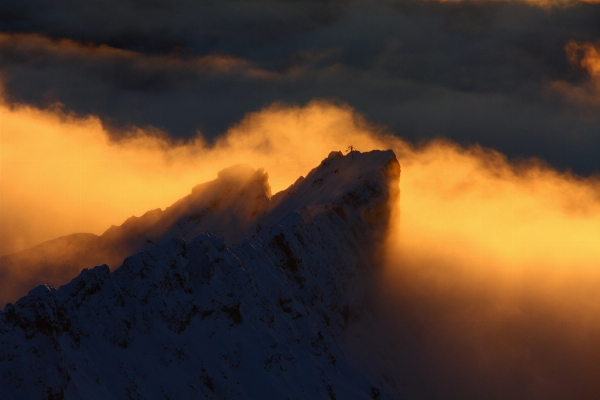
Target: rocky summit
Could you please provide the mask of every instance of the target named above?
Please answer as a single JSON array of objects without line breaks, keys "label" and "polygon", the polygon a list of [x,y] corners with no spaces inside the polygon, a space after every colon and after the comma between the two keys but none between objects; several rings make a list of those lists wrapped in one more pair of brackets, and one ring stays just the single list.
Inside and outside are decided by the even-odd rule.
[{"label": "rocky summit", "polygon": [[234,399],[371,399],[402,398],[393,381],[361,364],[359,353],[346,344],[344,336],[350,326],[370,314],[378,295],[374,287],[378,271],[377,255],[399,195],[400,166],[391,150],[345,155],[334,151],[321,164],[284,191],[271,196],[265,172],[240,165],[222,172],[217,180],[195,187],[190,195],[164,211],[156,210],[106,232],[136,250],[143,243],[142,251],[132,255],[111,273],[107,264],[84,270],[69,283],[57,288],[41,285],[0,313],[0,399],[174,399],[197,398]]}]

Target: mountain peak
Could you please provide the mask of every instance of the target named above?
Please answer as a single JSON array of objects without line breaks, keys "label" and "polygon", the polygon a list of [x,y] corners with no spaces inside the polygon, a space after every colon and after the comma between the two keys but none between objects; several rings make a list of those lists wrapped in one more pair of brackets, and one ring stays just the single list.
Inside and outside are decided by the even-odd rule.
[{"label": "mountain peak", "polygon": [[271,189],[268,180],[268,174],[261,168],[255,169],[246,164],[237,164],[226,168],[218,172],[216,180],[196,185],[192,190],[192,194],[194,194],[205,191],[207,186],[214,190],[216,185],[236,185],[240,186],[249,184],[250,183],[257,183],[262,186],[269,199],[271,196]]},{"label": "mountain peak", "polygon": [[[72,276],[83,269],[92,265],[107,264],[114,268],[122,264],[125,257],[140,251],[148,250],[173,238],[181,238],[187,241],[204,232],[209,232],[221,238],[227,244],[240,244],[245,239],[276,225],[288,215],[299,210],[329,205],[343,216],[345,202],[357,207],[359,199],[368,200],[365,190],[374,185],[383,184],[394,190],[398,188],[399,170],[383,171],[390,165],[399,165],[392,151],[376,151],[365,153],[355,151],[345,156],[340,152],[332,152],[304,178],[300,178],[288,188],[272,196],[267,174],[262,168],[255,169],[246,164],[238,164],[219,171],[216,179],[195,186],[189,195],[179,200],[164,210],[158,209],[149,211],[139,217],[130,217],[121,226],[112,226],[99,237],[94,235],[71,235],[60,241],[49,241],[39,246],[47,250],[25,251],[15,255],[0,258],[0,275],[4,283],[0,295],[0,301],[14,301],[35,284],[46,284],[57,286],[66,282],[65,276]],[[27,280],[18,285],[19,274],[9,274],[17,268],[30,271]]]},{"label": "mountain peak", "polygon": [[[285,191],[269,199],[265,189],[266,175],[263,171],[231,170],[163,211],[158,221],[168,218],[196,223],[188,211],[195,206],[194,211],[211,209],[197,220],[209,220],[231,229],[247,230],[246,225],[227,224],[232,214],[247,215],[246,192],[262,186],[261,197],[250,204],[262,204],[261,213],[253,216],[261,228],[254,236],[232,245],[211,232],[201,233],[190,240],[170,236],[174,228],[167,229],[162,242],[127,258],[121,267],[111,273],[106,265],[87,270],[58,290],[41,285],[13,305],[9,303],[0,314],[0,392],[3,398],[214,398],[283,398],[293,393],[305,398],[368,398],[375,393],[380,400],[399,396],[394,382],[366,370],[341,347],[346,329],[369,313],[376,295],[372,282],[377,269],[373,256],[379,233],[385,229],[393,203],[397,204],[399,165],[392,152],[373,152],[331,156]],[[236,179],[245,174],[239,187],[230,187],[224,183],[231,175]]]},{"label": "mountain peak", "polygon": [[233,179],[247,180],[257,171],[247,164],[238,164],[225,168],[218,172],[217,176],[221,179],[226,179],[224,180],[230,179],[235,180]]}]

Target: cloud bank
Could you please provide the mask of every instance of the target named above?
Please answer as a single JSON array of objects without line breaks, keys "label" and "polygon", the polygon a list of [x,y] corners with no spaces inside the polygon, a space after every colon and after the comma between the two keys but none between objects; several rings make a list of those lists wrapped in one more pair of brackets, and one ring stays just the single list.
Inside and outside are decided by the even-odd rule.
[{"label": "cloud bank", "polygon": [[[409,397],[460,398],[592,398],[598,391],[597,374],[599,318],[597,286],[600,282],[597,261],[600,257],[600,187],[597,180],[557,171],[536,159],[511,161],[496,151],[476,146],[464,147],[450,141],[438,140],[415,146],[374,125],[347,105],[316,100],[304,106],[276,104],[248,115],[212,144],[200,136],[188,141],[175,141],[155,130],[132,129],[115,140],[96,117],[71,115],[59,109],[38,109],[27,105],[2,104],[1,191],[1,221],[4,249],[75,231],[99,232],[131,215],[167,205],[186,194],[195,184],[215,178],[217,170],[240,161],[267,170],[273,191],[281,190],[319,163],[332,150],[342,150],[351,144],[362,151],[378,148],[393,148],[402,164],[400,215],[385,247],[387,263],[381,285],[389,313],[383,328],[366,349],[396,356],[392,379],[400,383]],[[11,237],[20,237],[20,243],[10,242]]]},{"label": "cloud bank", "polygon": [[579,104],[586,115],[595,115],[597,108],[600,104],[600,54],[598,49],[600,48],[600,42],[595,43],[570,41],[565,47],[566,56],[573,68],[582,76],[579,81],[573,83],[562,80],[556,81],[552,83],[551,89],[573,103]]},{"label": "cloud bank", "polygon": [[145,6],[133,1],[78,3],[56,0],[31,3],[26,1],[0,4],[0,65],[9,100],[44,108],[60,102],[67,112],[96,116],[113,137],[125,134],[133,126],[159,129],[176,139],[190,140],[200,132],[209,141],[219,137],[248,113],[255,112],[277,101],[304,105],[316,97],[344,102],[397,135],[415,142],[443,136],[464,145],[479,143],[513,157],[540,157],[558,168],[588,174],[599,171],[594,155],[599,151],[597,102],[577,100],[589,96],[589,90],[565,53],[567,43],[596,43],[600,5],[582,2],[569,3],[569,7],[539,7],[520,1],[429,2],[420,0],[375,2],[355,1],[333,2],[307,1],[281,2],[266,1],[249,2],[226,1],[197,3],[157,1]]},{"label": "cloud bank", "polygon": [[403,226],[409,224],[411,232],[422,231],[422,237],[438,237],[439,242],[473,243],[513,262],[503,251],[510,248],[525,264],[531,259],[596,259],[600,254],[585,255],[584,248],[593,246],[598,235],[595,225],[599,210],[600,189],[596,177],[585,178],[556,170],[536,159],[510,161],[499,152],[477,146],[463,147],[449,141],[437,140],[416,146],[393,135],[383,127],[372,123],[347,105],[314,100],[303,107],[276,103],[258,112],[250,113],[215,142],[208,142],[200,135],[188,141],[175,141],[161,131],[133,128],[115,140],[95,116],[84,117],[65,113],[62,109],[38,109],[30,106],[2,104],[2,226],[5,230],[2,242],[8,248],[14,230],[47,230],[52,233],[27,235],[22,241],[29,246],[40,241],[76,231],[100,233],[111,225],[154,208],[167,206],[187,193],[195,184],[213,179],[218,171],[234,163],[244,163],[267,170],[273,193],[282,190],[308,171],[332,150],[342,150],[351,144],[363,151],[379,148],[391,148],[396,151],[403,167]]},{"label": "cloud bank", "polygon": [[101,233],[113,224],[119,224],[132,214],[139,215],[151,209],[168,206],[188,193],[195,184],[214,179],[218,171],[233,164],[246,163],[257,168],[264,167],[270,174],[270,184],[274,191],[282,190],[316,165],[333,149],[344,150],[351,138],[359,148],[372,149],[378,144],[371,136],[372,126],[346,106],[314,101],[303,107],[275,104],[257,113],[251,113],[219,139],[209,144],[201,135],[187,141],[174,141],[161,131],[132,128],[116,139],[104,128],[97,117],[84,117],[67,114],[59,109],[38,109],[30,106],[2,104],[2,143],[0,165],[2,171],[0,229],[1,254],[14,252],[52,238],[74,232]]},{"label": "cloud bank", "polygon": [[0,71],[4,96],[0,106],[0,254],[6,254],[73,231],[99,233],[133,215],[170,204],[201,182],[214,179],[218,170],[240,161],[267,171],[274,192],[284,188],[313,167],[332,150],[393,148],[402,164],[400,217],[386,247],[387,263],[382,286],[390,316],[371,350],[397,356],[392,372],[410,398],[595,398],[598,392],[598,316],[600,209],[597,154],[600,150],[598,107],[599,4],[582,1],[345,1],[239,2],[121,1],[77,2],[56,0],[0,2]]},{"label": "cloud bank", "polygon": [[497,152],[476,148],[465,149],[449,143],[433,143],[405,158],[403,165],[400,227],[388,244],[388,268],[384,278],[390,323],[381,327],[383,342],[395,345],[369,348],[400,362],[390,368],[398,373],[398,379],[411,398],[563,399],[568,398],[593,399],[600,388],[596,379],[600,350],[597,345],[600,320],[598,312],[600,275],[598,242],[600,231],[600,182],[559,173],[540,163],[513,164]]}]

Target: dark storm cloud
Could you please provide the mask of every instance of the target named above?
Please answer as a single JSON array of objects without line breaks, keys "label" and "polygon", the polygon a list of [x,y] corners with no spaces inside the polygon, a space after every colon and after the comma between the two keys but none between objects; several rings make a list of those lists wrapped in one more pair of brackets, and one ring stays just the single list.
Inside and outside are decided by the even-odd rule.
[{"label": "dark storm cloud", "polygon": [[93,2],[53,1],[27,1],[0,5],[2,31],[15,34],[3,36],[0,51],[3,77],[10,100],[45,106],[59,101],[68,110],[99,115],[114,130],[127,125],[154,126],[178,137],[192,137],[198,129],[208,137],[218,136],[247,113],[277,101],[304,103],[316,97],[345,101],[375,122],[388,126],[394,133],[416,141],[442,135],[463,143],[478,143],[496,148],[512,157],[538,156],[561,168],[571,168],[583,174],[600,170],[594,156],[599,150],[597,105],[583,107],[559,89],[555,82],[577,88],[586,78],[586,72],[574,69],[565,55],[565,45],[571,41],[594,42],[600,37],[600,6],[589,4],[550,9],[517,2],[442,3],[414,1],[384,2],[272,1],[166,2],[109,1]]},{"label": "dark storm cloud", "polygon": [[[237,57],[214,55],[191,57],[184,60],[177,56],[149,55],[105,46],[83,45],[67,40],[51,40],[37,35],[9,34],[0,34],[0,50],[6,71],[9,95],[14,94],[16,99],[51,104],[58,101],[76,112],[88,114],[99,114],[107,124],[148,126],[149,125],[186,134],[195,132],[197,122],[219,112],[212,105],[222,107],[230,87],[238,82],[253,86],[254,82],[268,80],[271,73],[254,67],[250,62]],[[237,105],[232,101],[231,110]]]},{"label": "dark storm cloud", "polygon": [[176,47],[181,47],[196,53],[207,53],[223,51],[237,52],[248,46],[253,47],[286,40],[298,34],[332,22],[343,6],[343,2],[319,1],[283,1],[267,0],[247,2],[243,1],[220,1],[156,0],[150,1],[128,0],[102,0],[94,2],[82,2],[70,0],[38,0],[0,5],[0,11],[3,16],[0,28],[4,31],[27,33],[34,32],[56,38],[68,37],[80,41],[102,43],[117,47],[143,51],[158,52],[169,51]]}]

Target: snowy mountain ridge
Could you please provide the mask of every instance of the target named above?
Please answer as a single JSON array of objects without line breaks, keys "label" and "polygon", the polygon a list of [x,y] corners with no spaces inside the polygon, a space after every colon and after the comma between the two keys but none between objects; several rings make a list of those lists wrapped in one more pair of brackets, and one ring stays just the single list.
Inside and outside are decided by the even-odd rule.
[{"label": "snowy mountain ridge", "polygon": [[[187,214],[177,217],[161,237],[166,242],[127,258],[121,267],[111,273],[107,265],[85,270],[69,283],[57,289],[41,285],[14,304],[8,304],[0,315],[0,393],[2,398],[162,399],[167,398],[311,398],[340,399],[399,398],[395,383],[362,369],[356,362],[350,362],[342,343],[345,329],[368,312],[376,297],[371,285],[378,271],[374,257],[398,195],[399,165],[392,151],[347,154],[333,153],[305,177],[272,198],[264,172],[236,166],[234,183],[230,188],[246,188],[245,196],[213,197],[219,190],[209,190],[210,182],[196,187],[190,195],[166,210],[140,218],[156,220],[147,227],[151,230],[167,214],[177,215],[178,206],[195,197],[194,204],[214,204],[218,199],[239,212],[229,214],[231,225],[220,224],[221,234],[201,233],[190,240],[182,232],[194,233],[199,221],[210,221],[209,213],[194,219]],[[244,205],[241,198],[255,199]]]},{"label": "snowy mountain ridge", "polygon": [[[249,226],[269,207],[271,194],[267,175],[261,170],[256,170],[246,165],[237,165],[221,171],[217,179],[195,186],[191,193],[164,210],[158,209],[152,210],[139,217],[130,217],[121,226],[112,226],[101,235],[77,233],[51,240],[27,250],[0,258],[0,304],[16,300],[26,294],[31,287],[44,283],[57,286],[67,283],[66,277],[72,277],[84,268],[105,263],[113,269],[121,265],[126,257],[137,252],[148,250],[157,245],[166,243],[170,239],[176,237],[189,241],[199,234],[209,231],[221,237],[228,243],[244,240]],[[27,273],[15,273],[23,270]]]}]

